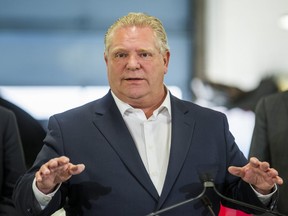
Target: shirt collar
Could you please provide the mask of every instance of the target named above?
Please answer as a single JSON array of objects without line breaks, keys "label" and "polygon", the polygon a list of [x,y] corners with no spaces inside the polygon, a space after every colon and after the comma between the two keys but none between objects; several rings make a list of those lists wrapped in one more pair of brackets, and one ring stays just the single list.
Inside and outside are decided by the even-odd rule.
[{"label": "shirt collar", "polygon": [[[162,111],[167,110],[171,118],[171,111],[170,94],[168,88],[165,86],[167,93],[165,98],[162,104],[155,110],[154,109],[153,115],[156,116],[162,112]],[[112,90],[111,89],[111,93],[118,108],[122,116],[124,116],[126,111],[131,110],[137,110],[128,104],[122,101],[114,94]]]}]

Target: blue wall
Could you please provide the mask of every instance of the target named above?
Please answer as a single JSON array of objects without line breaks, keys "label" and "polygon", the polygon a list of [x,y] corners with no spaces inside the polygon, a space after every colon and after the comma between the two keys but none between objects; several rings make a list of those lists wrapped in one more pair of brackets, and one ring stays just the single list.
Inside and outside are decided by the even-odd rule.
[{"label": "blue wall", "polygon": [[161,19],[167,31],[171,53],[170,67],[165,79],[166,85],[175,85],[181,88],[184,99],[191,100],[190,82],[193,72],[193,24],[193,1],[185,0],[168,0],[146,1],[127,0],[85,1],[68,0],[64,1],[45,1],[32,0],[28,2],[19,0],[9,1],[0,0],[0,85],[66,85],[107,85],[106,70],[103,57],[104,44],[103,40],[106,29],[119,17],[131,11],[140,12],[146,12]]}]

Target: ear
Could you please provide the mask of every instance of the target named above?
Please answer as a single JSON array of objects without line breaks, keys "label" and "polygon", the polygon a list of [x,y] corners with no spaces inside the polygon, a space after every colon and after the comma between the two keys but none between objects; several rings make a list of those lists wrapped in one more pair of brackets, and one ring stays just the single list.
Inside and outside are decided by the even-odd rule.
[{"label": "ear", "polygon": [[170,53],[168,50],[163,56],[163,61],[165,69],[164,73],[165,75],[168,71],[168,67],[170,58]]},{"label": "ear", "polygon": [[106,53],[104,51],[104,59],[107,66],[108,63],[108,58]]}]

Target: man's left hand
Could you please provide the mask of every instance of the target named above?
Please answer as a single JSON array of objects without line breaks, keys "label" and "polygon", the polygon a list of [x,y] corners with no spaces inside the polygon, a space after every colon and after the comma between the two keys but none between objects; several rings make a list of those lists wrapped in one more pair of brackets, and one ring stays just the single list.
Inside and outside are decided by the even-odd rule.
[{"label": "man's left hand", "polygon": [[250,184],[254,187],[256,191],[264,195],[271,193],[271,191],[275,185],[276,184],[280,185],[283,184],[283,179],[278,175],[278,171],[272,168],[270,168],[270,166],[268,162],[262,162],[257,159],[258,158],[252,157],[251,157],[249,162],[246,166],[241,167],[229,166],[228,171],[233,175],[240,177],[246,182]]}]

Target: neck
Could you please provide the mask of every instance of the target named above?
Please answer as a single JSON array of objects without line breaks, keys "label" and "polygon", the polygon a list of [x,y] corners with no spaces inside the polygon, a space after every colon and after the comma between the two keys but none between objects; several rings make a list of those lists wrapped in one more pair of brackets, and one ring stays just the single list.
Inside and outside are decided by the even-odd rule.
[{"label": "neck", "polygon": [[167,90],[165,86],[162,91],[158,94],[153,96],[154,97],[139,98],[125,97],[121,97],[121,95],[118,95],[113,92],[117,98],[123,102],[128,104],[134,108],[139,109],[140,109],[144,112],[147,119],[152,116],[154,111],[158,108],[159,108],[165,99],[168,91]]},{"label": "neck", "polygon": [[154,111],[158,108],[159,108],[159,107],[163,102],[165,100],[166,94],[164,94],[161,100],[162,101],[160,101],[152,106],[150,106],[146,108],[141,108],[145,114],[145,115],[147,119],[151,117],[152,116]]},{"label": "neck", "polygon": [[159,95],[156,98],[155,96],[155,100],[152,100],[150,99],[146,101],[144,100],[138,100],[140,99],[133,100],[128,103],[130,105],[134,108],[137,108],[143,110],[147,119],[152,116],[154,111],[158,108],[159,108],[161,104],[162,104],[166,97],[167,93],[166,88],[164,92],[163,90],[163,94]]}]

